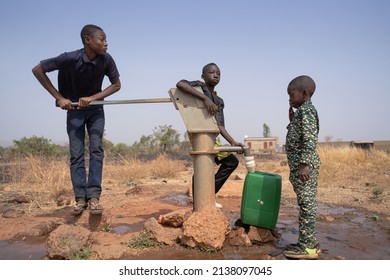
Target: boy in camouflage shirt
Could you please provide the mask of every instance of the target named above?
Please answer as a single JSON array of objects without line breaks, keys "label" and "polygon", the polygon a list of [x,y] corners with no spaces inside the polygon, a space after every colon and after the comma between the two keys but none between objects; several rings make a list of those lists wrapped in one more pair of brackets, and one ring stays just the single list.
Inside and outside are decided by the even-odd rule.
[{"label": "boy in camouflage shirt", "polygon": [[286,150],[290,173],[289,179],[297,196],[298,205],[300,209],[299,214],[299,232],[298,243],[288,245],[283,254],[288,258],[299,259],[317,259],[320,252],[320,248],[316,236],[316,199],[320,160],[318,153],[316,151],[316,145],[318,140],[319,126],[319,121],[317,112],[310,99],[314,93],[316,85],[312,78],[308,76],[298,76],[289,83],[287,90],[290,104],[289,113],[290,124],[287,127]]}]

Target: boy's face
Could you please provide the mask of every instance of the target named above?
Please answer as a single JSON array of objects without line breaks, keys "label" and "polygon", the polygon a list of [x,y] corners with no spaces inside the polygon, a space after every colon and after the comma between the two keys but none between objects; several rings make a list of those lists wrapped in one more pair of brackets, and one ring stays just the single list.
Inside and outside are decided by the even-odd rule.
[{"label": "boy's face", "polygon": [[206,70],[202,75],[202,79],[205,81],[206,85],[210,85],[215,87],[219,82],[220,80],[220,74],[221,76],[220,70],[217,66],[211,65]]},{"label": "boy's face", "polygon": [[106,38],[106,34],[102,31],[97,31],[91,36],[87,36],[85,40],[88,47],[94,52],[99,55],[103,55],[107,52],[108,44]]},{"label": "boy's face", "polygon": [[289,103],[291,107],[297,108],[301,106],[307,99],[307,97],[308,95],[306,90],[302,90],[295,86],[288,86],[287,90],[289,97]]}]

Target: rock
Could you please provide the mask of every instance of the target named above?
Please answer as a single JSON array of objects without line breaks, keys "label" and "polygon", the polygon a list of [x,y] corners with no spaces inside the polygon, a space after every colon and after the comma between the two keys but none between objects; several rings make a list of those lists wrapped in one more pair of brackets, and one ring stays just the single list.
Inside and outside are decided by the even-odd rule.
[{"label": "rock", "polygon": [[243,246],[248,247],[252,246],[252,243],[248,236],[245,232],[245,229],[241,227],[231,231],[227,236],[226,241],[226,243],[232,246]]},{"label": "rock", "polygon": [[175,227],[181,227],[183,224],[193,212],[191,210],[181,209],[175,211],[174,211],[164,215],[160,215],[158,222],[163,225],[165,225]]},{"label": "rock", "polygon": [[258,228],[254,226],[249,226],[249,230],[243,227],[239,227],[229,233],[227,237],[226,243],[233,246],[252,246],[252,244],[262,244],[270,242],[273,242],[277,240],[274,235],[270,230],[262,228]]},{"label": "rock", "polygon": [[65,225],[61,225],[49,235],[47,242],[47,250],[48,258],[53,259],[73,259],[76,254],[85,250],[90,250],[92,243],[91,231],[79,226]]},{"label": "rock", "polygon": [[265,243],[272,242],[276,241],[276,239],[273,235],[271,231],[268,229],[263,228],[259,228],[252,226],[250,226],[248,234],[248,236],[252,243],[261,244]]},{"label": "rock", "polygon": [[22,210],[8,209],[7,211],[6,209],[2,215],[3,218],[18,218],[22,216],[25,212]]},{"label": "rock", "polygon": [[58,221],[50,220],[39,223],[27,232],[24,233],[24,236],[37,237],[41,237],[45,236],[57,228],[60,224]]},{"label": "rock", "polygon": [[97,255],[99,259],[106,260],[113,260],[122,259],[126,252],[126,248],[122,245],[118,244],[106,244],[102,245],[98,244],[93,246],[94,251]]},{"label": "rock", "polygon": [[145,230],[151,233],[156,241],[163,243],[167,245],[172,245],[176,243],[182,230],[179,228],[164,227],[160,224],[158,222],[155,218],[152,217],[145,222],[144,227]]},{"label": "rock", "polygon": [[208,248],[221,249],[225,240],[226,236],[226,230],[229,224],[228,219],[223,212],[219,209],[213,206],[209,207],[205,207],[193,213],[183,224],[183,232],[180,237],[181,243],[190,247],[204,247]]},{"label": "rock", "polygon": [[0,226],[2,234],[8,232],[11,234],[5,239],[23,240],[42,241],[46,240],[48,234],[58,227],[58,226],[67,222],[63,218],[49,217],[35,217],[28,215],[26,215],[20,218],[8,219],[4,219],[2,220],[9,223]]}]

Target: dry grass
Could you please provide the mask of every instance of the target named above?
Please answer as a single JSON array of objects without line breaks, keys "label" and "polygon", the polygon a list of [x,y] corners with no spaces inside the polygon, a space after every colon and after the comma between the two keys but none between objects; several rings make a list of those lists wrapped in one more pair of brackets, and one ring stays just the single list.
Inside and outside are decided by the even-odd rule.
[{"label": "dry grass", "polygon": [[122,184],[132,181],[136,182],[142,180],[153,178],[174,178],[178,175],[180,171],[186,170],[184,162],[171,159],[165,155],[161,155],[154,160],[145,162],[137,159],[124,159],[124,158],[117,162],[110,163],[106,163],[104,168],[103,175],[104,180],[111,183],[115,182]]},{"label": "dry grass", "polygon": [[[331,188],[343,186],[360,186],[382,187],[390,191],[390,154],[380,150],[375,150],[368,151],[357,148],[346,146],[339,147],[325,146],[321,146],[317,149],[321,159],[321,163],[319,179],[319,188]],[[257,159],[256,162],[258,170],[282,175],[284,182],[288,181],[289,170],[285,153],[280,155],[274,155],[272,160]]]},{"label": "dry grass", "polygon": [[[364,199],[380,198],[383,204],[389,200],[390,188],[390,154],[379,150],[373,150],[369,152],[360,149],[348,147],[319,147],[318,151],[322,162],[320,171],[319,184],[319,198],[330,203],[344,200],[343,196],[348,199],[353,196],[360,198],[355,200],[364,201]],[[46,201],[52,201],[63,194],[73,197],[69,169],[68,159],[53,159],[34,157],[30,156],[22,160],[16,160],[12,163],[8,163],[5,168],[1,168],[2,178],[7,177],[7,182],[0,183],[0,190],[7,188],[9,190],[24,194],[31,194],[39,206]],[[180,175],[180,171],[187,171],[186,162],[171,159],[165,155],[161,155],[157,159],[145,162],[135,158],[131,159],[121,159],[117,161],[105,161],[103,176],[103,186],[123,186],[131,182],[149,182],[156,179],[173,179]],[[280,174],[283,179],[283,194],[293,197],[292,189],[288,180],[289,169],[286,160],[286,155],[279,154],[265,160],[260,158],[256,160],[257,170]],[[245,167],[242,161],[236,172],[245,172]]]},{"label": "dry grass", "polygon": [[33,156],[29,156],[24,159],[16,160],[13,164],[8,166],[7,171],[7,176],[9,179],[8,187],[14,191],[18,191],[22,193],[37,194],[48,197],[58,196],[59,195],[67,192],[67,190],[71,184],[69,172],[68,161],[65,159],[52,159]]},{"label": "dry grass", "polygon": [[[389,212],[390,194],[390,154],[382,150],[376,149],[369,151],[347,146],[321,146],[317,148],[321,159],[321,163],[318,186],[318,201],[325,203],[330,203],[348,206],[359,207],[363,207],[376,211]],[[282,182],[283,186],[282,197],[288,199],[295,199],[296,196],[289,180],[289,168],[287,164],[287,159],[285,154],[274,155],[271,159],[266,159],[260,158],[256,160],[257,170],[278,174],[282,176]]]},{"label": "dry grass", "polygon": [[[67,159],[52,159],[33,156],[29,156],[22,160],[15,160],[12,164],[8,164],[6,169],[8,181],[6,184],[0,185],[4,188],[24,194],[31,194],[36,200],[46,201],[50,199],[54,199],[64,194],[72,195],[72,191],[69,167],[69,163]],[[103,184],[109,184],[122,185],[132,181],[136,182],[142,180],[152,178],[175,178],[180,171],[186,170],[184,162],[173,160],[164,155],[162,155],[154,160],[146,162],[135,159],[122,159],[118,161],[109,161],[105,162],[103,172]]]},{"label": "dry grass", "polygon": [[346,147],[342,148],[330,147],[323,147],[318,150],[320,155],[322,164],[321,165],[319,183],[323,188],[331,188],[337,186],[347,186],[352,184],[357,185],[368,185],[386,188],[389,191],[390,161],[390,155],[386,152],[377,150],[367,151],[361,149]]},{"label": "dry grass", "polygon": [[381,213],[386,216],[389,215],[390,191],[390,154],[383,151],[377,150],[366,151],[361,149],[348,147],[341,148],[331,147],[318,148],[322,163],[320,170],[318,193],[318,200],[326,203],[330,203],[353,207],[362,207],[370,211]]}]

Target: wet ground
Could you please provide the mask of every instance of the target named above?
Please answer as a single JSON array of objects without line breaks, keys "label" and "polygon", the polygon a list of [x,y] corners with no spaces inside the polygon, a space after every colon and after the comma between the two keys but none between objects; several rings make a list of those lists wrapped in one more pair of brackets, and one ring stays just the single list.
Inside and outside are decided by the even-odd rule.
[{"label": "wet ground", "polygon": [[[327,205],[320,203],[318,209],[317,235],[323,251],[321,259],[375,260],[390,260],[390,232],[389,222],[374,213],[359,209],[336,205]],[[275,229],[279,234],[279,240],[274,244],[254,245],[250,247],[237,247],[225,246],[219,252],[207,253],[194,250],[189,250],[179,245],[168,247],[162,247],[157,250],[141,252],[137,256],[131,255],[122,258],[127,259],[143,259],[147,260],[158,259],[179,259],[232,260],[273,259],[284,259],[282,252],[285,245],[297,242],[298,228],[298,209],[294,201],[282,200],[278,221]],[[37,260],[46,258],[46,238],[28,238],[20,240],[0,240],[0,260]],[[178,193],[171,195],[160,196],[161,206],[154,202],[154,207],[159,207],[160,211],[156,209],[149,215],[145,214],[137,222],[127,223],[116,223],[111,226],[111,233],[117,235],[123,235],[130,232],[142,232],[144,221],[148,218],[169,212],[167,205],[172,205],[176,207],[192,207],[188,203],[188,196]],[[240,198],[222,198],[218,200],[223,206],[223,210],[232,225],[240,218]]]}]

